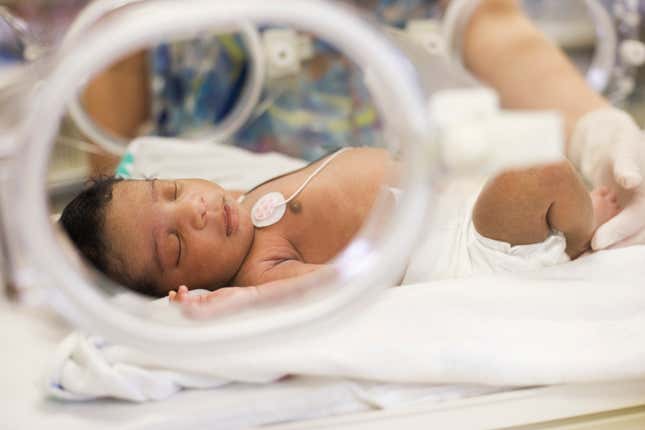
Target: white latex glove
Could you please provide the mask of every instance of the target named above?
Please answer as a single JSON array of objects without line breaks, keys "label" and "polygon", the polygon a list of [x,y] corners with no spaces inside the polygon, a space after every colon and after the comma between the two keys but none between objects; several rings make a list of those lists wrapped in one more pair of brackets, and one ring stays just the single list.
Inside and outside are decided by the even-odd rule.
[{"label": "white latex glove", "polygon": [[624,209],[621,213],[599,228],[592,239],[592,248],[596,250],[616,246],[626,246],[645,242],[645,186],[642,181],[645,173],[645,139],[640,129],[628,114],[615,108],[604,108],[586,114],[578,121],[573,132],[569,154],[572,162],[576,165],[586,179],[595,187],[605,185],[615,190],[619,197],[619,202]]}]

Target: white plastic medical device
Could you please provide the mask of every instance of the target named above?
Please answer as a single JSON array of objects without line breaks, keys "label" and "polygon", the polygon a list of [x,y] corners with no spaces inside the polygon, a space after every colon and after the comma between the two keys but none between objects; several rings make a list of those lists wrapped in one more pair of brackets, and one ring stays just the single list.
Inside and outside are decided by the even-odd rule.
[{"label": "white plastic medical device", "polygon": [[311,37],[301,34],[292,29],[280,28],[271,28],[262,32],[262,40],[266,62],[267,76],[268,79],[276,79],[294,75],[300,72],[302,61],[310,58],[313,54],[313,45]]}]

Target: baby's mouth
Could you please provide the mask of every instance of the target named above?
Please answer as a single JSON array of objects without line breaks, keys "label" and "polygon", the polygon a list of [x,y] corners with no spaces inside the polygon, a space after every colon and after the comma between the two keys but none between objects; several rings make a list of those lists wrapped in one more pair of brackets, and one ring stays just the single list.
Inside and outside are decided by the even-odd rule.
[{"label": "baby's mouth", "polygon": [[226,235],[227,237],[231,235],[232,233],[231,212],[230,207],[226,203],[223,208],[224,210],[224,218],[226,231]]},{"label": "baby's mouth", "polygon": [[230,236],[237,231],[238,225],[238,214],[235,207],[231,206],[227,203],[225,203],[223,208],[224,210],[224,218],[226,229],[226,237]]}]

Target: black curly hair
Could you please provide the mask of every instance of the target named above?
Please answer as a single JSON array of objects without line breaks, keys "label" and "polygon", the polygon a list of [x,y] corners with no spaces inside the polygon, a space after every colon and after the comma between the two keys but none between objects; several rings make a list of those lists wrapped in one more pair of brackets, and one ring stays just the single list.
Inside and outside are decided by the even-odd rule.
[{"label": "black curly hair", "polygon": [[109,251],[104,233],[106,209],[112,199],[114,185],[124,180],[113,176],[103,176],[90,180],[82,192],[75,197],[63,210],[59,222],[66,233],[84,257],[97,269],[113,280],[137,292],[151,296],[159,297],[160,293],[156,291],[156,287],[147,281],[130,279],[125,273],[110,262]]}]

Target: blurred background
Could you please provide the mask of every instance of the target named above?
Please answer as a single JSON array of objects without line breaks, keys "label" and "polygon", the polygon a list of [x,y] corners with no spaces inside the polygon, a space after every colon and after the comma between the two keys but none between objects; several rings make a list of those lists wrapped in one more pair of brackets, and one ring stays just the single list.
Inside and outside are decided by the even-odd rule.
[{"label": "blurred background", "polygon": [[[369,109],[368,96],[361,93],[361,84],[352,83],[356,76],[346,60],[338,58],[334,50],[322,43],[314,43],[313,54],[298,75],[291,78],[290,88],[296,88],[302,92],[315,92],[316,97],[290,97],[283,92],[270,100],[290,115],[285,119],[268,115],[255,120],[254,126],[237,135],[233,144],[261,151],[275,150],[279,146],[283,152],[290,153],[288,139],[316,142],[304,149],[307,153],[293,154],[307,158],[314,158],[321,151],[342,145],[343,139],[363,143],[372,140],[379,125],[375,115]],[[14,65],[35,60],[56,49],[71,22],[88,0],[0,0],[0,74]],[[68,118],[63,122],[52,159],[48,185],[52,196],[52,209],[55,213],[92,175],[112,173],[118,163],[118,157],[106,153],[79,132]],[[525,8],[543,30],[570,55],[582,70],[586,68],[595,46],[595,30],[582,1],[523,0]],[[429,0],[356,0],[349,2],[365,11],[369,16],[389,25],[404,27],[409,20],[440,17],[440,9],[437,2]],[[175,108],[165,109],[170,102],[161,96],[162,104],[160,109],[153,99],[150,115],[156,124],[156,134],[171,136],[182,135],[182,127],[168,121],[180,115],[183,123],[191,122],[184,117],[192,112]],[[645,123],[644,71],[640,69],[634,84],[635,89],[621,105],[633,114],[642,127]],[[216,75],[220,86],[227,83],[234,87],[235,79],[243,79],[243,73],[232,77],[232,57],[222,60],[222,51],[217,51],[218,60],[228,72]],[[149,85],[163,88],[177,87],[176,76],[156,76],[153,69]],[[308,126],[295,125],[293,118],[304,117],[310,121]],[[614,13],[618,2],[603,0],[606,7]],[[150,53],[152,67],[163,51]],[[223,93],[227,99],[235,95],[234,89]],[[338,117],[352,125],[338,126]],[[226,107],[213,114],[221,117]],[[342,98],[348,92],[353,93],[347,100]],[[337,121],[330,125],[330,115]]]}]

